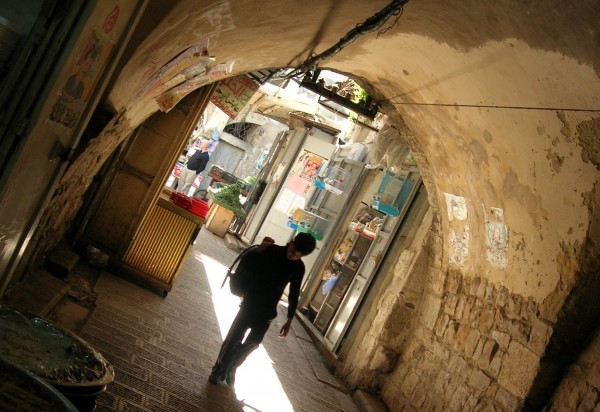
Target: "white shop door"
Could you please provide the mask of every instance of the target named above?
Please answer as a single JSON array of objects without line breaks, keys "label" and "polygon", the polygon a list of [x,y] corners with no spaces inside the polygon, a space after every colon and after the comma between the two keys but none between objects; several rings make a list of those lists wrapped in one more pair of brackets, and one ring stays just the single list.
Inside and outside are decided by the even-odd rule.
[{"label": "white shop door", "polygon": [[[277,166],[277,171],[274,176],[272,184],[282,181],[277,193],[256,238],[256,242],[260,242],[264,236],[273,237],[277,244],[286,244],[293,236],[295,231],[288,226],[288,217],[293,209],[297,208],[304,209],[308,207],[308,203],[316,188],[311,184],[314,174],[323,174],[336,148],[334,143],[338,138],[315,128],[311,128],[307,134],[303,134],[304,141],[289,162],[283,162]],[[310,255],[318,256],[319,242],[317,242],[317,250]],[[294,135],[290,138],[301,137],[300,133]],[[317,163],[316,170],[309,165]],[[304,258],[305,264],[309,262],[310,258]],[[295,147],[292,143],[288,146]]]}]

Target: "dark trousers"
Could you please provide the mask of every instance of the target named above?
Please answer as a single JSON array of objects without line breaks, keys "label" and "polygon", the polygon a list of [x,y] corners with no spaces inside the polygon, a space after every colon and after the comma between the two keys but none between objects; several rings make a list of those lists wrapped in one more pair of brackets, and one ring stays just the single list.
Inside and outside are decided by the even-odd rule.
[{"label": "dark trousers", "polygon": [[[263,339],[270,325],[271,320],[258,315],[247,308],[242,307],[235,318],[221,347],[219,355],[215,364],[211,372],[220,376],[224,379],[227,373],[235,373],[235,370],[246,360],[247,356],[259,346]],[[245,337],[247,330],[250,330],[247,336]]]}]

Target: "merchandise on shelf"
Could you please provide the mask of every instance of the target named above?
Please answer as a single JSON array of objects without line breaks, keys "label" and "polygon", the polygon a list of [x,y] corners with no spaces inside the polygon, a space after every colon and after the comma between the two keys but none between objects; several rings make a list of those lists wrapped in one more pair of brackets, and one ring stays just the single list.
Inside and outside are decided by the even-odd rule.
[{"label": "merchandise on shelf", "polygon": [[326,219],[313,213],[300,209],[294,209],[288,218],[287,226],[299,232],[309,233],[318,240],[322,240],[330,222]]},{"label": "merchandise on shelf", "polygon": [[318,176],[314,178],[313,183],[317,188],[330,191],[332,193],[339,195],[343,194],[347,187],[350,182],[351,176],[350,172],[346,170],[336,166],[331,168],[330,168],[326,175],[323,177]]}]

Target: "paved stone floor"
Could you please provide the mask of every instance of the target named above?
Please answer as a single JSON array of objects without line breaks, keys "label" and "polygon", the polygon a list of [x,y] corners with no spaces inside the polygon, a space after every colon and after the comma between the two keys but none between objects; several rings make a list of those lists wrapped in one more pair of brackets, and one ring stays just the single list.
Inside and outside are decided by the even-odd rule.
[{"label": "paved stone floor", "polygon": [[225,247],[225,241],[203,228],[170,293],[164,298],[159,294],[116,275],[104,272],[100,276],[96,285],[98,296],[96,307],[80,335],[96,348],[115,368],[115,379],[98,398],[96,411],[309,411],[358,411],[351,397],[325,367],[318,352],[301,324],[296,319],[288,338],[278,338],[278,332],[285,319],[285,307],[281,304],[278,318],[274,320],[261,347],[239,368],[235,387],[209,384],[207,379],[221,343],[237,310],[239,300],[230,294],[227,288],[220,288],[226,269],[238,253]]}]

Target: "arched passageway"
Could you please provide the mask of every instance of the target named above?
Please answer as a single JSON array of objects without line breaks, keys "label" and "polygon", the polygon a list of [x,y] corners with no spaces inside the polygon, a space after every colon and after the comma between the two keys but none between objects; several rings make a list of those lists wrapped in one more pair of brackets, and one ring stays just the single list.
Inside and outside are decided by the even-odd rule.
[{"label": "arched passageway", "polygon": [[[458,5],[436,0],[408,2],[401,15],[392,17],[380,32],[365,35],[319,66],[351,74],[373,95],[415,157],[429,194],[431,213],[421,238],[389,268],[397,275],[387,294],[380,297],[378,314],[369,314],[361,334],[343,355],[339,372],[350,385],[377,390],[392,409],[438,407],[454,410],[498,407],[507,410],[542,407],[552,393],[560,394],[560,381],[586,347],[594,360],[598,358],[597,340],[592,340],[598,321],[585,313],[598,313],[589,291],[597,290],[599,244],[600,90],[598,44],[599,4],[590,0],[567,6],[556,1],[541,8],[507,1],[486,4],[469,0]],[[43,219],[41,232],[56,231],[50,243],[59,240],[79,206],[83,193],[108,156],[131,132],[160,107],[157,101],[167,90],[150,88],[161,76],[161,68],[193,46],[206,42],[216,63],[233,65],[228,75],[297,65],[338,41],[348,31],[387,5],[386,1],[321,1],[300,5],[296,2],[215,1],[201,3],[181,0],[173,3],[149,2],[102,101],[116,115],[67,170]],[[578,378],[562,381],[578,387],[581,394],[598,393],[590,370],[580,366]],[[410,297],[402,296],[408,284],[415,291]],[[570,323],[582,326],[571,331]]]}]

